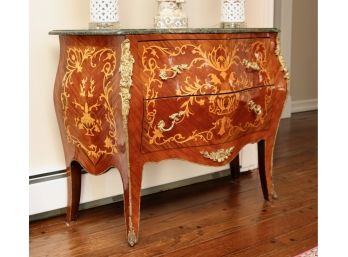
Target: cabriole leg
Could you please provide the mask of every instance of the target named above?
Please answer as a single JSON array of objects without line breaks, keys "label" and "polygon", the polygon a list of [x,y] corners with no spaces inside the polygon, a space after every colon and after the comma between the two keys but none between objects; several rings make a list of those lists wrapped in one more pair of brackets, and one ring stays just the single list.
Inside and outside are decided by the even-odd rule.
[{"label": "cabriole leg", "polygon": [[75,162],[72,162],[70,166],[71,167],[67,167],[67,175],[68,197],[68,203],[66,217],[67,224],[69,224],[72,220],[76,220],[80,201],[81,185],[81,172],[82,168],[79,163]]},{"label": "cabriole leg", "polygon": [[128,201],[125,205],[129,209],[126,212],[128,216],[126,217],[127,221],[127,241],[130,246],[134,246],[138,242],[139,234],[140,209],[141,190],[142,176],[142,165],[134,164],[136,165],[131,165],[130,170],[130,175],[129,182],[130,180],[129,189],[127,193],[125,190],[125,194],[128,193],[127,201]]},{"label": "cabriole leg", "polygon": [[232,179],[237,179],[239,177],[240,173],[240,167],[239,158],[239,154],[237,154],[237,155],[232,161],[230,164],[230,170]]},{"label": "cabriole leg", "polygon": [[275,138],[271,137],[273,138],[267,138],[266,140],[262,140],[258,142],[258,156],[259,172],[263,193],[265,200],[269,201],[273,198],[275,198],[276,194],[273,188],[274,188],[272,180],[273,148],[275,142]]}]

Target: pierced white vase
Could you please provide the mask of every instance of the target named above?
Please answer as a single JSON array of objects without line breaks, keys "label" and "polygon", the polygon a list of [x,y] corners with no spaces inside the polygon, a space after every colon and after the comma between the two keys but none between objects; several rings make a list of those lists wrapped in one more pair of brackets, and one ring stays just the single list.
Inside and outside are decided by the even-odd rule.
[{"label": "pierced white vase", "polygon": [[90,19],[89,28],[92,29],[111,29],[118,28],[119,26],[119,0],[90,0]]},{"label": "pierced white vase", "polygon": [[245,0],[221,0],[221,26],[224,28],[234,28],[245,27]]}]

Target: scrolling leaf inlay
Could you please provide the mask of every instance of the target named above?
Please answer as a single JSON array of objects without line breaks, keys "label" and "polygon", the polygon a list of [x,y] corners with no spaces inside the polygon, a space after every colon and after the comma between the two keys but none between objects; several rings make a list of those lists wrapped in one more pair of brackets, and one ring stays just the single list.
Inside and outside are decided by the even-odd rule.
[{"label": "scrolling leaf inlay", "polygon": [[[218,138],[221,140],[227,141],[235,135],[235,133],[244,132],[250,129],[259,127],[263,125],[268,114],[268,111],[270,107],[273,91],[273,87],[266,87],[263,106],[264,110],[261,112],[254,118],[244,123],[235,123],[231,118],[233,114],[241,105],[245,105],[245,109],[249,109],[248,103],[243,101],[242,97],[242,93],[238,93],[223,95],[212,95],[205,97],[191,96],[184,100],[178,113],[180,113],[180,119],[175,120],[176,127],[186,119],[194,119],[195,115],[193,108],[202,108],[212,115],[216,116],[216,119],[207,130],[196,130],[184,134],[180,133],[172,134],[166,134],[167,131],[162,129],[155,121],[157,115],[156,100],[150,100],[146,102],[146,122],[148,123],[147,136],[149,139],[149,143],[160,146],[174,142],[180,144],[192,141],[200,141],[204,143],[209,143]],[[245,92],[243,97],[246,99],[251,99],[251,96]],[[181,101],[184,99],[177,99]]]},{"label": "scrolling leaf inlay", "polygon": [[[241,94],[216,95],[225,92],[231,92],[252,87],[253,83],[248,76],[247,68],[245,68],[245,59],[240,56],[251,56],[251,62],[258,67],[258,74],[259,80],[268,85],[270,84],[270,76],[267,67],[268,48],[266,46],[264,41],[255,41],[250,44],[243,42],[238,42],[232,47],[220,45],[214,47],[210,50],[203,50],[202,45],[186,44],[170,49],[162,47],[156,45],[147,47],[144,46],[142,58],[142,62],[145,74],[148,74],[148,80],[145,84],[147,101],[146,102],[146,120],[148,124],[147,136],[150,144],[161,145],[167,144],[173,142],[181,144],[191,141],[201,141],[207,143],[212,141],[216,135],[228,137],[232,135],[236,130],[241,131],[245,131],[251,127],[256,127],[263,124],[269,102],[268,95],[273,93],[271,89],[267,89],[267,93],[265,101],[265,113],[258,118],[250,122],[243,124],[234,124],[229,116],[237,109],[240,102]],[[201,131],[195,130],[190,134],[184,135],[180,133],[169,136],[165,134],[166,131],[155,120],[158,112],[156,108],[156,99],[159,94],[158,90],[162,88],[165,81],[160,78],[164,70],[168,70],[167,66],[161,67],[160,60],[161,56],[170,59],[184,55],[189,55],[190,63],[185,66],[185,70],[209,68],[206,81],[204,81],[196,76],[188,75],[183,79],[183,83],[179,83],[176,92],[176,96],[189,96],[183,102],[182,98],[178,98],[178,101],[182,101],[180,108],[177,112],[182,114],[180,119],[175,121],[175,125],[179,124],[195,115],[192,107],[196,106],[200,106],[218,117],[208,130]],[[206,94],[210,94],[206,98],[198,97]],[[244,69],[233,69],[236,67],[241,67]],[[230,89],[225,89],[227,85]]]},{"label": "scrolling leaf inlay", "polygon": [[[207,78],[203,83],[193,74],[185,76],[184,83],[180,83],[175,96],[221,93],[229,91],[236,91],[252,87],[255,83],[248,75],[250,71],[245,66],[246,61],[254,67],[257,67],[259,82],[265,84],[270,85],[270,75],[268,69],[268,61],[269,51],[265,41],[260,40],[250,43],[248,41],[242,42],[238,42],[232,45],[217,45],[209,49],[205,49],[201,44],[184,44],[171,49],[162,47],[158,45],[144,47],[142,57],[143,70],[147,77],[145,85],[146,90],[145,95],[146,99],[158,98],[159,91],[169,78],[175,78],[177,74],[182,72],[182,70],[203,69],[207,70]],[[187,59],[187,64],[172,64],[169,69],[167,63],[161,63],[161,59],[170,60],[177,60],[184,57]],[[169,71],[172,75],[166,75]]]},{"label": "scrolling leaf inlay", "polygon": [[[63,89],[60,97],[63,113],[64,125],[68,143],[69,142],[82,149],[94,163],[103,155],[111,155],[117,152],[117,141],[118,137],[114,113],[115,113],[112,103],[112,90],[111,80],[115,70],[116,64],[116,52],[109,48],[105,48],[97,49],[93,47],[81,48],[72,47],[67,49],[67,56],[65,69],[66,71],[63,77],[62,84]],[[92,143],[95,136],[105,137],[102,139],[103,145],[97,145]],[[102,84],[95,84],[97,80],[89,75],[102,76]],[[74,92],[74,83],[79,83],[79,92]],[[96,118],[100,116],[96,113],[105,113],[103,120]],[[101,87],[102,89],[100,93],[96,95],[96,87]],[[73,126],[69,119],[74,116],[75,125]],[[79,135],[80,133],[84,134],[84,140]],[[95,72],[89,72],[92,68]]]}]

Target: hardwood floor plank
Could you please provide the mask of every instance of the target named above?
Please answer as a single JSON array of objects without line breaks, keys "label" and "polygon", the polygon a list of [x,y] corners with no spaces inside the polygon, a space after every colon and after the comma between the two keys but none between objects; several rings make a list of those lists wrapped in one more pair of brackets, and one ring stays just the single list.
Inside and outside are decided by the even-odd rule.
[{"label": "hardwood floor plank", "polygon": [[[123,252],[118,256],[153,256],[160,254],[163,254],[163,251],[167,251],[188,245],[191,245],[201,241],[208,240],[215,237],[218,237],[224,234],[230,233],[230,230],[238,230],[242,227],[257,223],[262,220],[267,219],[276,215],[282,215],[286,211],[285,206],[280,205],[276,207],[279,209],[272,208],[271,206],[264,208],[264,205],[260,204],[256,210],[254,209],[238,208],[243,210],[228,211],[231,209],[237,209],[225,207],[224,210],[217,209],[215,213],[210,210],[208,215],[203,215],[207,210],[190,211],[193,217],[191,217],[187,214],[182,217],[175,217],[171,220],[166,218],[167,224],[159,224],[158,222],[154,221],[158,228],[157,233],[145,233],[144,238],[141,239],[143,243],[137,247],[128,255],[127,252]],[[304,202],[296,204],[290,204],[291,209],[302,208]],[[308,203],[312,204],[316,203],[314,199],[308,201]],[[150,231],[147,226],[144,231]],[[249,202],[245,204],[250,206]],[[262,201],[261,197],[258,202]],[[289,204],[286,205],[288,208]]]},{"label": "hardwood floor plank", "polygon": [[262,220],[255,224],[236,231],[231,231],[231,233],[224,236],[215,238],[205,242],[176,251],[170,254],[166,253],[165,256],[223,256],[232,252],[248,247],[249,244],[253,244],[256,242],[264,240],[270,240],[272,237],[281,235],[297,227],[300,227],[315,219],[315,214],[313,213],[313,209],[309,209],[309,207],[314,208],[315,204],[302,208],[289,211],[283,214],[263,221]]},{"label": "hardwood floor plank", "polygon": [[93,257],[114,256],[206,256],[258,256],[293,256],[317,245],[317,112],[297,113],[290,119],[282,120],[277,138],[274,155],[274,183],[279,199],[270,203],[264,203],[258,172],[249,172],[240,176],[238,180],[233,181],[228,177],[213,180],[142,197],[140,231],[140,241],[133,249],[126,244],[122,202],[81,211],[78,220],[69,227],[65,226],[65,216],[60,216],[30,223],[29,241],[30,245],[30,256],[89,256]]},{"label": "hardwood floor plank", "polygon": [[[229,256],[238,257],[261,256],[266,256],[271,255],[278,254],[285,249],[286,251],[290,248],[294,248],[297,250],[294,252],[302,253],[303,246],[301,249],[299,242],[306,242],[309,238],[315,240],[317,237],[317,222],[313,222],[302,227],[294,229],[289,232],[273,238],[269,240],[259,242],[254,245],[250,245],[249,247],[237,252],[231,253],[226,255],[226,257],[231,257]],[[275,255],[278,256],[283,256],[281,255]]]}]

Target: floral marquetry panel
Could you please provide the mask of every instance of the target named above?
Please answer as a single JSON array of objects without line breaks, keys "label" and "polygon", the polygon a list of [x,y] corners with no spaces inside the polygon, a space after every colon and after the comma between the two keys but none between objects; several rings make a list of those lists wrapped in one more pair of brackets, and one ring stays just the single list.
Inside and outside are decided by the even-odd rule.
[{"label": "floral marquetry panel", "polygon": [[141,54],[143,69],[142,77],[145,84],[144,98],[149,99],[172,96],[196,95],[205,94],[214,94],[232,92],[254,87],[274,84],[274,75],[269,70],[269,59],[274,50],[271,45],[269,38],[255,39],[219,40],[162,41],[154,42],[153,41],[141,43],[139,50]]},{"label": "floral marquetry panel", "polygon": [[[274,86],[253,89],[237,93],[203,96],[196,96],[145,100],[145,106],[142,148],[143,152],[156,151],[171,148],[180,148],[184,147],[205,145],[218,144],[229,142],[245,134],[266,129],[270,118],[269,114],[272,108],[273,100]],[[251,107],[250,103],[255,103],[261,111],[256,113]]]},{"label": "floral marquetry panel", "polygon": [[[117,154],[117,139],[118,135],[115,122],[115,106],[112,106],[112,95],[113,91],[111,79],[115,72],[116,64],[116,53],[112,49],[106,48],[97,49],[93,47],[83,48],[69,48],[65,76],[63,77],[61,98],[64,115],[64,123],[68,141],[84,150],[94,163],[104,154]],[[103,145],[93,142],[94,136],[103,141]],[[71,87],[73,81],[79,84],[79,87]],[[96,71],[91,77],[91,72],[94,68]]]},{"label": "floral marquetry panel", "polygon": [[[61,121],[62,123],[61,130],[68,145],[74,149],[74,155],[83,155],[85,160],[82,164],[85,166],[93,165],[94,166],[103,159],[114,159],[120,148],[120,132],[122,137],[123,133],[122,128],[117,120],[117,109],[120,110],[119,101],[119,89],[115,87],[118,77],[118,70],[120,58],[119,54],[114,46],[100,46],[96,43],[87,45],[72,44],[65,47],[61,54],[65,56],[61,60],[60,70],[62,73],[61,79],[56,81],[59,86],[56,91],[56,102],[57,106],[56,111],[62,114]],[[70,158],[75,159],[72,155]]]}]

